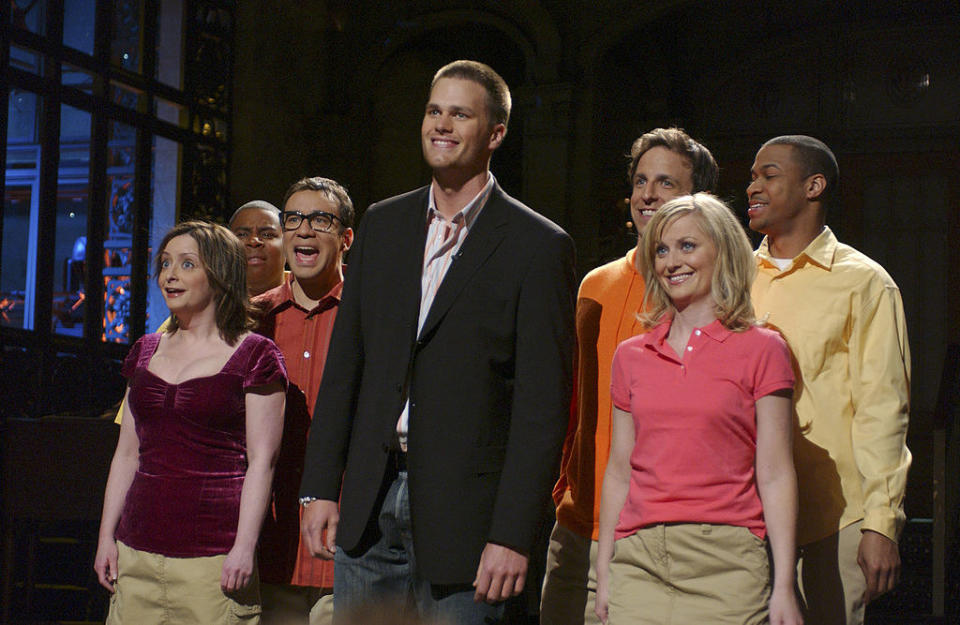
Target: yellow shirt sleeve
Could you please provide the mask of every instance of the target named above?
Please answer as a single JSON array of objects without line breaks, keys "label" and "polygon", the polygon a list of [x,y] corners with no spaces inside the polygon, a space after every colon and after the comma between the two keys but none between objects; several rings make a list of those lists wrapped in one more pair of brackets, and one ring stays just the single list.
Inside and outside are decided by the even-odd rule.
[{"label": "yellow shirt sleeve", "polygon": [[910,358],[906,324],[900,291],[889,285],[870,301],[862,303],[860,314],[855,318],[850,339],[850,362],[852,390],[855,409],[852,426],[853,458],[862,477],[864,500],[864,518],[862,529],[876,531],[896,541],[905,522],[903,503],[911,454],[906,445],[909,405]]},{"label": "yellow shirt sleeve", "polygon": [[894,281],[878,263],[837,240],[828,227],[786,267],[781,270],[770,257],[766,238],[757,250],[758,272],[751,291],[757,317],[780,331],[790,346],[798,376],[794,396],[798,429],[794,442],[800,504],[796,537],[800,545],[820,540],[861,519],[863,529],[876,531],[896,541],[905,522],[903,504],[911,455],[905,443],[909,418],[910,353],[901,294]]}]

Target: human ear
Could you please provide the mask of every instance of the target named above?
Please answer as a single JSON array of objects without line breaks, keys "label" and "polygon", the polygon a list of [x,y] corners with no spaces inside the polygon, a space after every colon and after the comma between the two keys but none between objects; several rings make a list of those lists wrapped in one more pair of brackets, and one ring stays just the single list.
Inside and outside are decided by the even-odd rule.
[{"label": "human ear", "polygon": [[353,238],[354,233],[352,228],[346,228],[341,235],[341,253],[344,253],[349,250],[352,244]]},{"label": "human ear", "polygon": [[490,140],[488,146],[490,150],[495,150],[501,145],[505,137],[507,129],[503,123],[497,123],[492,126],[490,133]]},{"label": "human ear", "polygon": [[818,173],[810,175],[805,182],[805,194],[807,199],[813,201],[819,200],[827,188],[827,182],[823,174]]}]

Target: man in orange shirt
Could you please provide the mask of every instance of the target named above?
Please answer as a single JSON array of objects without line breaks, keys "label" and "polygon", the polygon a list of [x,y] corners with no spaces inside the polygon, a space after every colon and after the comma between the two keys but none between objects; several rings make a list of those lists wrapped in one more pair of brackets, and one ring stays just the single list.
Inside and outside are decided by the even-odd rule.
[{"label": "man in orange shirt", "polygon": [[333,325],[339,307],[343,278],[343,255],[352,244],[354,208],[345,188],[331,179],[316,177],[297,181],[286,192],[280,217],[283,250],[290,273],[281,285],[264,293],[254,301],[265,307],[259,331],[273,339],[284,355],[290,382],[286,406],[283,438],[275,475],[271,506],[261,534],[259,561],[264,625],[283,624],[321,625],[332,622],[333,561],[314,559],[300,542],[299,489],[308,435]]},{"label": "man in orange shirt", "polygon": [[[610,374],[614,351],[620,342],[641,332],[642,327],[637,317],[644,296],[644,282],[635,262],[636,248],[632,248],[624,257],[592,270],[581,283],[576,306],[577,347],[575,369],[576,375],[570,425],[564,446],[561,475],[554,489],[557,522],[551,535],[541,602],[541,623],[545,625],[599,623],[594,611],[599,510],[599,497],[610,448],[611,416]],[[642,233],[648,221],[664,203],[676,197],[701,191],[714,192],[718,177],[718,166],[707,149],[678,128],[657,128],[639,137],[631,147],[629,174],[632,190],[630,201],[631,216],[638,233]]]}]

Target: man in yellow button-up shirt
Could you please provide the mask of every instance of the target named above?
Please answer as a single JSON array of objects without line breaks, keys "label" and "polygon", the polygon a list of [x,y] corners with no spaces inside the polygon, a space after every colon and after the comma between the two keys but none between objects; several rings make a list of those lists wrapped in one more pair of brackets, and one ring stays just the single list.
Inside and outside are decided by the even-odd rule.
[{"label": "man in yellow button-up shirt", "polygon": [[750,228],[766,235],[756,253],[758,273],[751,293],[758,318],[783,333],[794,355],[797,380],[794,397],[799,430],[795,436],[795,454],[800,492],[798,539],[800,547],[800,580],[806,606],[805,622],[820,625],[863,623],[865,603],[894,587],[901,569],[897,541],[905,520],[903,504],[907,472],[912,457],[905,444],[908,421],[910,360],[902,301],[897,285],[880,265],[849,246],[840,243],[825,223],[826,208],[836,197],[838,170],[834,154],[821,142],[805,135],[772,138],[760,148],[751,170],[752,183],[747,187]]}]

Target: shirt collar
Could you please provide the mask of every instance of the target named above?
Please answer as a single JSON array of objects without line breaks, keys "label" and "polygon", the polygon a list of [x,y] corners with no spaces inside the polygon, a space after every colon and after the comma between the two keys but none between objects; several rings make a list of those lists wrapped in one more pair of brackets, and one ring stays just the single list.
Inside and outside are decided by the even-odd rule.
[{"label": "shirt collar", "polygon": [[[824,226],[823,230],[814,240],[810,242],[804,250],[794,258],[791,267],[798,266],[803,261],[807,261],[828,271],[831,269],[838,243],[837,239],[828,226]],[[769,250],[769,240],[766,235],[761,242],[755,253],[759,262],[776,268]]]},{"label": "shirt collar", "polygon": [[627,264],[633,274],[641,275],[637,265],[636,258],[637,252],[637,248],[633,247],[627,252],[626,257]]},{"label": "shirt collar", "polygon": [[[478,217],[489,198],[493,189],[495,182],[495,178],[492,172],[487,171],[488,175],[487,181],[484,186],[477,195],[473,198],[450,221],[456,221],[460,216],[465,226],[469,230]],[[428,223],[433,216],[442,217],[436,207],[434,196],[436,182],[432,182],[428,196],[428,206],[427,211]]]},{"label": "shirt collar", "polygon": [[644,336],[644,344],[648,347],[656,350],[662,345],[665,340],[671,324],[672,319],[668,318],[663,320],[655,326],[648,332]]},{"label": "shirt collar", "polygon": [[[644,345],[651,349],[663,353],[663,346],[672,323],[672,317],[668,317],[659,323],[652,329],[644,335]],[[722,324],[718,318],[704,327],[698,328],[704,335],[717,342],[724,342],[733,332]]]},{"label": "shirt collar", "polygon": [[710,324],[701,328],[702,333],[714,340],[718,342],[724,342],[733,332],[722,324],[718,318]]},{"label": "shirt collar", "polygon": [[[253,302],[265,302],[267,306],[266,311],[271,312],[291,306],[299,306],[294,299],[291,286],[294,278],[293,273],[287,273],[283,283],[279,286],[269,290],[254,298]],[[312,313],[325,310],[333,303],[339,303],[343,286],[343,280],[341,280],[320,299],[315,307],[307,312]],[[344,264],[341,270],[346,271],[348,265]]]},{"label": "shirt collar", "polygon": [[278,286],[268,290],[261,294],[252,298],[252,303],[264,306],[264,310],[268,312],[277,308],[288,301],[292,301],[292,293],[290,289],[290,279],[292,275],[289,272],[285,274],[283,282]]}]

